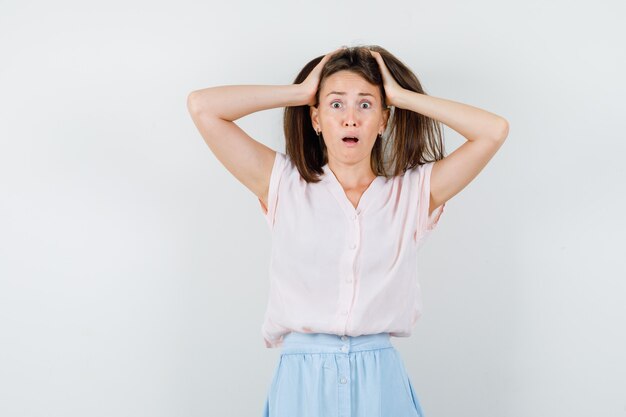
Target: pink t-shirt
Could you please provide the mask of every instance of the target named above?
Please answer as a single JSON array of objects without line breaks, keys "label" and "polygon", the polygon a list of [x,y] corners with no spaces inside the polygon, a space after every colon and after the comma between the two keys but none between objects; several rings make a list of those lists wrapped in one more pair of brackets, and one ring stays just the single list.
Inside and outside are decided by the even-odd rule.
[{"label": "pink t-shirt", "polygon": [[441,205],[428,217],[430,190],[430,175],[434,162],[421,165],[391,179],[379,175],[363,193],[356,209],[352,204],[328,164],[324,165],[324,175],[319,183],[308,183],[301,177],[297,168],[285,153],[277,152],[270,178],[267,213],[260,199],[261,208],[271,232],[272,244],[269,271],[269,298],[261,332],[267,348],[282,347],[283,336],[292,331],[307,333],[326,333],[352,336],[389,332],[391,336],[408,337],[421,313],[421,293],[418,278],[417,251],[437,224],[445,206]]}]

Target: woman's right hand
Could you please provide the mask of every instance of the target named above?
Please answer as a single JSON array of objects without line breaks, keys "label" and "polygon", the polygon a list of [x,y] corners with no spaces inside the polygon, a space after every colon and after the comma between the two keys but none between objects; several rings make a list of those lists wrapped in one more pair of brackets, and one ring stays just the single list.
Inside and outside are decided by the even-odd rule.
[{"label": "woman's right hand", "polygon": [[340,51],[346,48],[345,47],[341,47],[325,55],[322,59],[313,69],[306,78],[300,85],[307,93],[307,100],[306,104],[313,107],[316,103],[315,97],[316,97],[318,86],[319,86],[320,76],[322,69],[331,56]]}]

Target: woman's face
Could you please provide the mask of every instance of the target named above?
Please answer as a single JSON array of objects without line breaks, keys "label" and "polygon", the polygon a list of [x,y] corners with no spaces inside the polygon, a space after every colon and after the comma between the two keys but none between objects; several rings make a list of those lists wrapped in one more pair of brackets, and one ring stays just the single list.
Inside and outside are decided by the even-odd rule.
[{"label": "woman's face", "polygon": [[[383,110],[382,98],[379,89],[376,85],[371,84],[359,75],[349,71],[343,70],[333,74],[325,79],[319,95],[318,108],[310,107],[311,117],[314,129],[321,132],[327,149],[329,160],[334,159],[350,164],[365,160],[369,163],[370,155],[378,134],[384,132],[389,113],[388,109]],[[353,136],[359,139],[355,143],[343,140],[347,136]]]}]

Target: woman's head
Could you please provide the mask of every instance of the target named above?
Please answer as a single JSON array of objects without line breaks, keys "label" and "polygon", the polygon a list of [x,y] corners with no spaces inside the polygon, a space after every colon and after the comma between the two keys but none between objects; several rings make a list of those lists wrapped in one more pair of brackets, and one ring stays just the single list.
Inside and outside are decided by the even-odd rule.
[{"label": "woman's head", "polygon": [[[310,107],[310,115],[314,129],[320,133],[320,138],[324,143],[328,159],[340,160],[345,163],[355,163],[371,156],[372,149],[384,132],[390,111],[384,103],[384,93],[382,88],[372,83],[358,72],[346,69],[342,69],[324,77],[316,96],[316,105]],[[355,140],[349,140],[353,136]]]},{"label": "woman's head", "polygon": [[[414,166],[429,161],[423,158],[425,153],[433,153],[435,159],[443,159],[443,145],[440,128],[434,120],[408,110],[396,108],[387,108],[382,76],[377,62],[370,50],[380,53],[389,71],[402,88],[424,94],[420,84],[413,72],[386,50],[378,46],[359,46],[345,49],[333,54],[322,69],[314,106],[286,107],[284,122],[287,153],[298,167],[303,178],[308,181],[318,181],[317,175],[322,173],[321,167],[331,158],[346,163],[356,162],[368,157],[373,172],[377,175],[397,175]],[[321,60],[321,56],[309,62],[300,72],[293,83],[301,83]],[[355,136],[359,139],[354,145],[343,140],[347,136]]]}]

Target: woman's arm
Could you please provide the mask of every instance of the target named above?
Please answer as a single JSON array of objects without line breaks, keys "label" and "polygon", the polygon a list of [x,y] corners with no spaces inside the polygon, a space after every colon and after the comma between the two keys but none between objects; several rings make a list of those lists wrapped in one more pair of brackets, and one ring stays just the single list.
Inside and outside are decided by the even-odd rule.
[{"label": "woman's arm", "polygon": [[267,197],[270,177],[276,155],[275,151],[247,135],[234,121],[246,115],[259,111],[273,108],[311,104],[314,100],[318,88],[320,71],[329,58],[338,49],[323,58],[302,83],[286,85],[240,85],[218,86],[192,91],[187,97],[187,107],[192,119],[204,140],[220,162],[243,184],[249,189],[267,206]]},{"label": "woman's arm", "polygon": [[462,145],[449,155],[433,164],[430,179],[430,192],[429,215],[436,209],[462,190],[479,174],[499,149],[508,135],[509,128],[508,121],[499,116],[484,110],[465,104],[431,96],[404,89],[396,81],[390,73],[381,56],[378,52],[370,51],[378,63],[383,76],[384,87],[387,98],[387,105],[394,106],[421,114],[441,122],[458,132],[466,138],[467,142]]},{"label": "woman's arm", "polygon": [[504,140],[508,133],[508,123],[504,118],[482,109],[458,102],[422,94],[402,88],[394,98],[395,106],[421,114],[443,123],[458,132],[470,141],[479,140],[493,140],[497,141]]},{"label": "woman's arm", "polygon": [[231,122],[251,113],[272,108],[297,106],[309,104],[313,105],[319,83],[319,79],[322,68],[331,56],[343,48],[339,48],[334,51],[325,55],[322,59],[309,74],[304,81],[298,84],[282,85],[238,85],[218,86],[192,91],[188,96],[187,105],[191,114],[204,114]]},{"label": "woman's arm", "polygon": [[211,87],[191,92],[188,97],[188,109],[193,114],[202,114],[228,121],[233,121],[252,113],[273,108],[305,105],[309,97],[308,92],[303,90],[301,84],[292,84],[290,85],[235,85]]},{"label": "woman's arm", "polygon": [[251,113],[276,107],[305,105],[308,95],[299,83],[291,85],[237,85],[212,87],[194,91],[189,94],[187,101],[188,110],[195,125],[206,143],[215,156],[234,177],[256,195],[266,207],[269,181],[275,158],[276,152],[267,146],[251,137],[233,121]]},{"label": "woman's arm", "polygon": [[446,157],[434,163],[431,173],[430,182],[430,192],[429,215],[437,208],[457,194],[473,181],[497,152],[507,137],[509,128],[508,123],[504,118],[484,110],[465,104],[422,94],[408,90],[404,90],[396,96],[395,106],[411,110],[440,121],[464,136],[468,140]]}]

